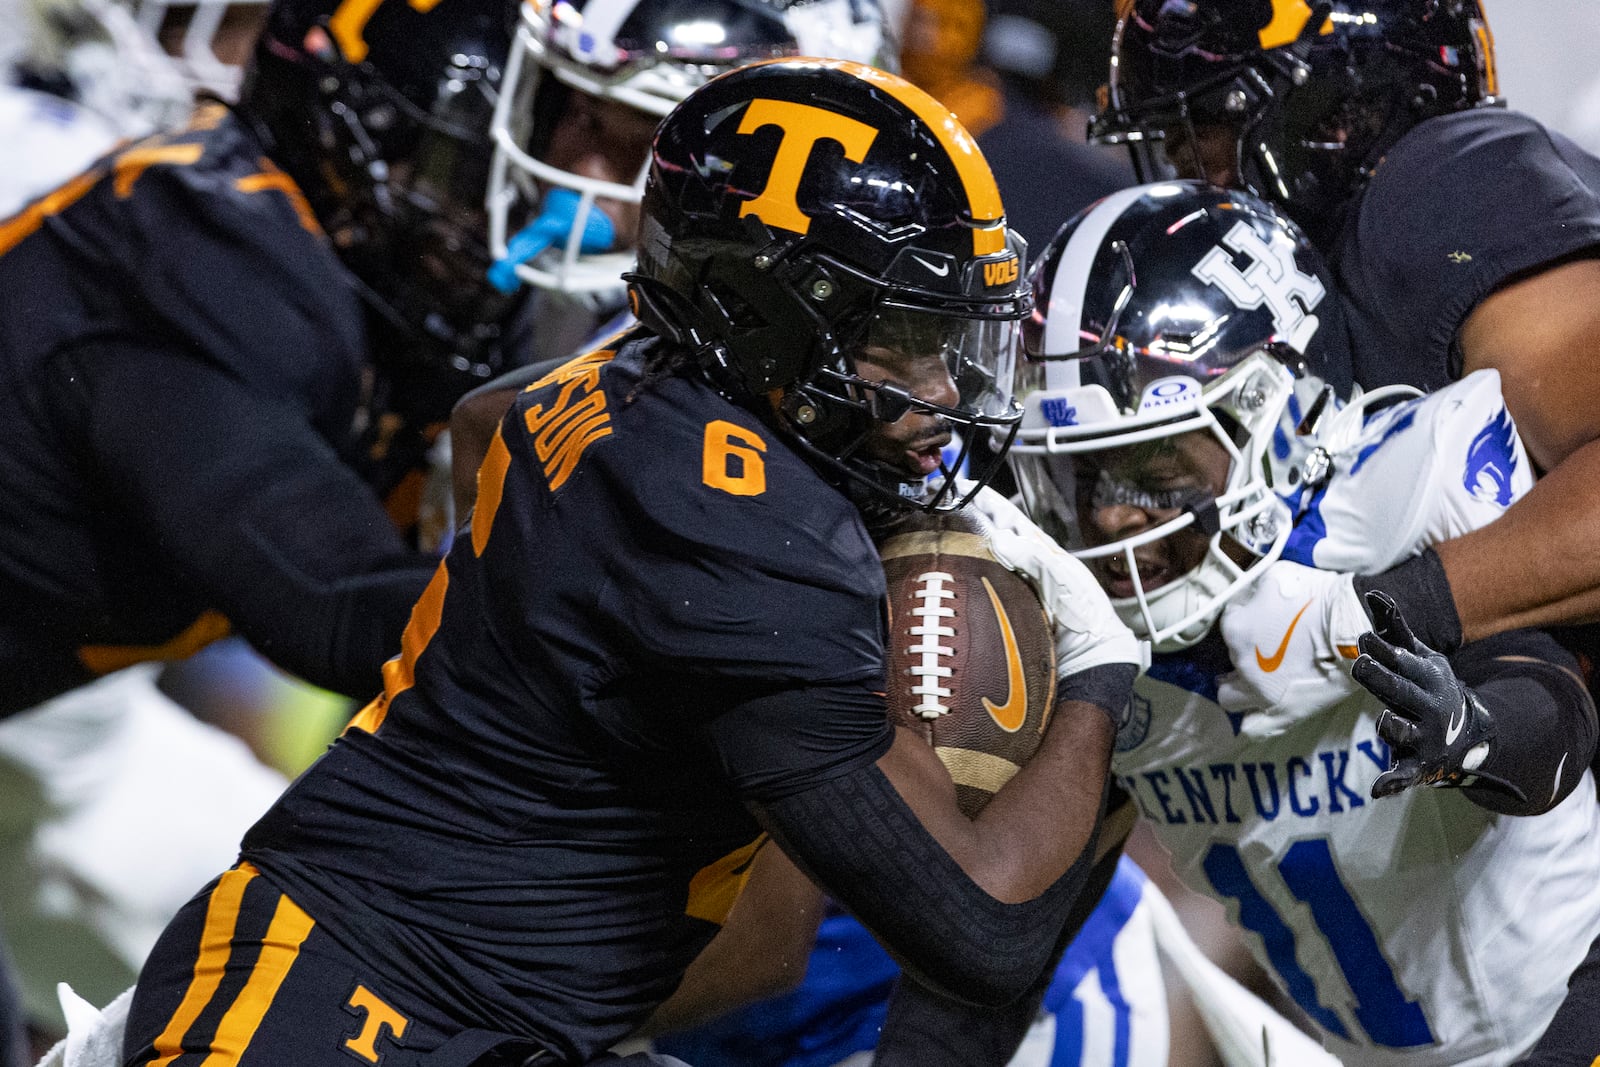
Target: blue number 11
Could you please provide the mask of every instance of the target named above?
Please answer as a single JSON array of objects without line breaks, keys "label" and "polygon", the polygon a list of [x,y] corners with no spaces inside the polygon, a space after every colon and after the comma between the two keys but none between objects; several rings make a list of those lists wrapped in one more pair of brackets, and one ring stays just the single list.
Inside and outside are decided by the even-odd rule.
[{"label": "blue number 11", "polygon": [[[1376,938],[1335,868],[1326,838],[1295,841],[1279,861],[1277,871],[1292,894],[1309,908],[1315,923],[1331,949],[1357,1002],[1353,1014],[1372,1041],[1380,1046],[1404,1048],[1432,1044],[1435,1039],[1419,1005],[1400,988]],[[1313,978],[1303,970],[1296,957],[1293,932],[1255,885],[1234,846],[1218,843],[1209,848],[1202,866],[1216,891],[1238,902],[1240,923],[1262,939],[1269,959],[1291,997],[1320,1027],[1350,1041],[1350,1036],[1342,1020],[1319,999]]]}]

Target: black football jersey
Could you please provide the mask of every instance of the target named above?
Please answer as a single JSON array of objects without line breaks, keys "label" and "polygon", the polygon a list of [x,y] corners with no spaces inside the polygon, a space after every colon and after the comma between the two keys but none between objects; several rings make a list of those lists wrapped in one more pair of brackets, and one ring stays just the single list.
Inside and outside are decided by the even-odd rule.
[{"label": "black football jersey", "polygon": [[[124,146],[75,179],[0,223],[0,653],[0,713],[17,710],[102,673],[139,660],[179,657],[232,628],[284,667],[322,684],[368,696],[377,689],[379,664],[394,649],[407,606],[425,585],[432,561],[410,554],[346,455],[361,394],[366,340],[362,303],[297,186],[270,162],[242,124],[219,105],[202,111],[191,128]],[[393,619],[386,633],[344,641],[361,607],[381,603]],[[369,588],[348,595],[329,592],[347,575],[373,575]]]},{"label": "black football jersey", "polygon": [[1414,127],[1380,165],[1337,237],[1331,264],[1346,298],[1358,382],[1368,388],[1402,382],[1430,391],[1455,379],[1462,371],[1453,343],[1461,324],[1484,298],[1520,274],[1600,246],[1600,161],[1566,138],[1519,113],[1485,107],[1438,117]]},{"label": "black football jersey", "polygon": [[414,611],[401,658],[386,666],[387,689],[246,836],[244,854],[317,920],[450,1020],[536,1037],[581,1063],[627,1034],[667,994],[728,912],[763,836],[744,805],[798,792],[876,760],[891,742],[884,706],[884,587],[880,561],[854,507],[763,422],[692,375],[643,378],[644,359],[661,342],[637,334],[617,351],[601,350],[559,366],[519,394],[480,470],[477,509]]}]

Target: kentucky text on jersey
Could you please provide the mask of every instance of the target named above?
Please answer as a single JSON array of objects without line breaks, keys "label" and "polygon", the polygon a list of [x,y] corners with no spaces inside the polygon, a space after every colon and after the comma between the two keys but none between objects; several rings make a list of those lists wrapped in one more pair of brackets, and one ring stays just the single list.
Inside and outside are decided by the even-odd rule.
[{"label": "kentucky text on jersey", "polygon": [[1352,748],[1321,750],[1272,761],[1244,761],[1181,765],[1118,776],[1118,784],[1136,800],[1144,817],[1169,825],[1242,823],[1241,811],[1269,822],[1281,819],[1308,818],[1362,808],[1372,802],[1366,794],[1374,778],[1389,766],[1389,747],[1379,738],[1359,742]]}]

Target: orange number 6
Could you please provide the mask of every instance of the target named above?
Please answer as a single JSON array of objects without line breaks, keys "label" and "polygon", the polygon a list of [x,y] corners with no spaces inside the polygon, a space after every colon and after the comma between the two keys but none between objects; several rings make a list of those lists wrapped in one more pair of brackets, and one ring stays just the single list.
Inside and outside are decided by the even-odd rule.
[{"label": "orange number 6", "polygon": [[766,487],[764,462],[760,454],[766,450],[766,443],[754,432],[724,420],[717,420],[707,424],[704,441],[702,478],[705,485],[738,496],[754,496],[763,493]]}]

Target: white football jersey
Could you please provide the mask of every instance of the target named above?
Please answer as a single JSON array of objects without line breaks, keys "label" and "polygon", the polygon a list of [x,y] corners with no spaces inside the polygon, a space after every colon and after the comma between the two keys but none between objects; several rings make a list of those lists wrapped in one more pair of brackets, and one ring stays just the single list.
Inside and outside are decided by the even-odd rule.
[{"label": "white football jersey", "polygon": [[[1387,746],[1375,733],[1381,704],[1363,690],[1266,742],[1240,737],[1237,720],[1215,703],[1217,678],[1232,668],[1213,641],[1181,655],[1160,657],[1135,685],[1134,716],[1118,737],[1113,772],[1156,831],[1184,882],[1221,902],[1262,965],[1320,1028],[1328,1049],[1348,1065],[1423,1067],[1507,1065],[1537,1041],[1565,994],[1567,978],[1600,931],[1600,810],[1588,775],[1569,798],[1544,816],[1516,818],[1488,813],[1458,791],[1418,788],[1375,802],[1369,788],[1390,761]],[[1286,555],[1326,568],[1368,572],[1382,569],[1427,545],[1489,522],[1532,483],[1528,461],[1501,399],[1498,374],[1484,370],[1429,396],[1381,410],[1334,452],[1334,477],[1316,496],[1298,501],[1301,516]]]}]

